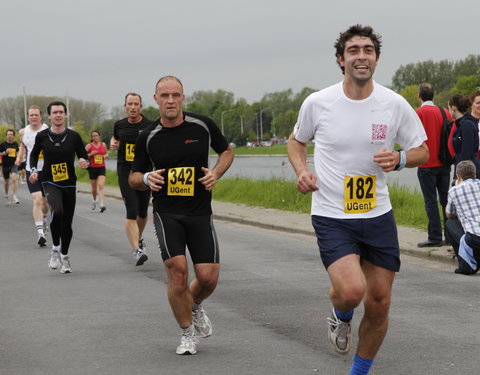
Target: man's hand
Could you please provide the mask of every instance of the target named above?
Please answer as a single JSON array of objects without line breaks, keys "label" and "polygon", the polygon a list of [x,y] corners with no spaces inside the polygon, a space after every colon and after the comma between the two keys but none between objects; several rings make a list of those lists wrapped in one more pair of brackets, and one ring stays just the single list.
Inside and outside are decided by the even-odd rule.
[{"label": "man's hand", "polygon": [[37,172],[33,172],[32,174],[31,172],[29,179],[30,183],[35,184],[38,180],[38,174]]},{"label": "man's hand", "polygon": [[316,183],[317,178],[310,170],[306,169],[306,170],[301,171],[298,176],[296,187],[302,194],[306,194],[318,190],[318,186],[317,188]]},{"label": "man's hand", "polygon": [[79,158],[79,166],[84,169],[88,168],[89,164],[84,158]]},{"label": "man's hand", "polygon": [[198,181],[204,185],[206,190],[210,191],[215,187],[217,179],[215,174],[214,171],[204,167],[201,168],[205,175],[204,177],[198,179]]},{"label": "man's hand", "polygon": [[114,139],[113,137],[110,142],[110,147],[111,151],[117,151],[118,149],[118,147],[119,141]]},{"label": "man's hand", "polygon": [[165,169],[159,169],[149,173],[147,180],[148,184],[148,187],[153,191],[160,191],[165,183],[165,182],[164,178],[162,174],[165,172]]},{"label": "man's hand", "polygon": [[398,152],[392,151],[386,148],[382,148],[373,156],[373,161],[379,165],[383,172],[389,172],[395,170],[395,168],[400,161],[400,155]]}]

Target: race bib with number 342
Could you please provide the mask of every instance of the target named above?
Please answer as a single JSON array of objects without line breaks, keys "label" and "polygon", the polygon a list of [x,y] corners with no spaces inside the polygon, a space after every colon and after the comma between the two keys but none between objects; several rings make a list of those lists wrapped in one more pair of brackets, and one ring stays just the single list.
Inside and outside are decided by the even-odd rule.
[{"label": "race bib with number 342", "polygon": [[194,167],[180,167],[176,168],[170,168],[168,171],[168,191],[167,195],[172,196],[194,196],[194,191],[195,171]]}]

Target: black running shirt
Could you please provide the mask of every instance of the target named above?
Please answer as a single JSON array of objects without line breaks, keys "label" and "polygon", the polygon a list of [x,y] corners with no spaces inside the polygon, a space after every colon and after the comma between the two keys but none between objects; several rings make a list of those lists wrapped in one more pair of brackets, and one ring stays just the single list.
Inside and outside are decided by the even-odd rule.
[{"label": "black running shirt", "polygon": [[19,146],[17,142],[8,143],[6,140],[5,142],[1,143],[0,146],[0,152],[6,152],[7,148],[11,150],[7,153],[3,155],[2,162],[4,166],[8,167],[14,164],[15,163],[19,148]]},{"label": "black running shirt", "polygon": [[152,164],[154,170],[161,169],[167,169],[164,173],[165,183],[159,192],[152,192],[154,211],[159,212],[189,215],[208,215],[212,213],[211,206],[211,192],[206,190],[204,186],[197,180],[205,175],[200,167],[208,168],[210,147],[219,155],[228,148],[228,142],[211,118],[195,114],[184,112],[184,122],[176,127],[163,127],[158,120],[139,135],[136,145],[135,160],[132,167],[132,172],[139,172],[144,173],[152,171]]},{"label": "black running shirt", "polygon": [[30,155],[30,164],[31,168],[36,168],[39,154],[43,149],[44,161],[44,165],[42,169],[42,183],[48,183],[63,187],[70,187],[75,186],[76,182],[75,168],[74,163],[76,154],[78,158],[84,158],[87,162],[89,159],[84,144],[79,134],[71,129],[67,129],[63,132],[59,134],[52,132],[49,128],[37,133],[34,146]]},{"label": "black running shirt", "polygon": [[135,154],[135,144],[138,136],[141,131],[152,124],[152,121],[142,116],[142,120],[138,123],[134,124],[130,123],[127,118],[122,119],[117,121],[114,125],[113,137],[119,141],[117,159],[117,173],[120,175],[128,175],[131,169]]}]

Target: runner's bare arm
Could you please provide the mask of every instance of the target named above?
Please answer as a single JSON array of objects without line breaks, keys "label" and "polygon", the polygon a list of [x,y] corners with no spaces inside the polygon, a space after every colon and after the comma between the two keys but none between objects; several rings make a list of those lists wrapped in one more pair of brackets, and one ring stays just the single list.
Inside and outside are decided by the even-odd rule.
[{"label": "runner's bare arm", "polygon": [[289,160],[297,176],[297,190],[304,194],[318,190],[318,188],[316,185],[316,177],[309,169],[307,163],[307,145],[304,143],[298,141],[292,132],[289,138],[287,145],[287,148]]},{"label": "runner's bare arm", "polygon": [[227,146],[229,147],[219,155],[216,165],[211,169],[201,167],[205,175],[197,180],[204,185],[207,190],[212,190],[216,184],[216,181],[221,178],[231,165],[233,161],[234,157],[234,152],[231,146]]}]

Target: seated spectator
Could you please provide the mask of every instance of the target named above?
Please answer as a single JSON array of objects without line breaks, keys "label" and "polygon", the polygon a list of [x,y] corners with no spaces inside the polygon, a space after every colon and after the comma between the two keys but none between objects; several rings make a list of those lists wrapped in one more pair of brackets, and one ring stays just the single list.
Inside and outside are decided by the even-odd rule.
[{"label": "seated spectator", "polygon": [[456,177],[455,186],[450,189],[448,196],[448,202],[446,208],[446,214],[448,218],[446,226],[447,238],[451,243],[457,256],[458,262],[458,267],[454,272],[468,275],[477,273],[480,267],[480,180],[476,178],[476,168],[474,163],[469,160],[465,160],[458,163],[456,170]]}]

